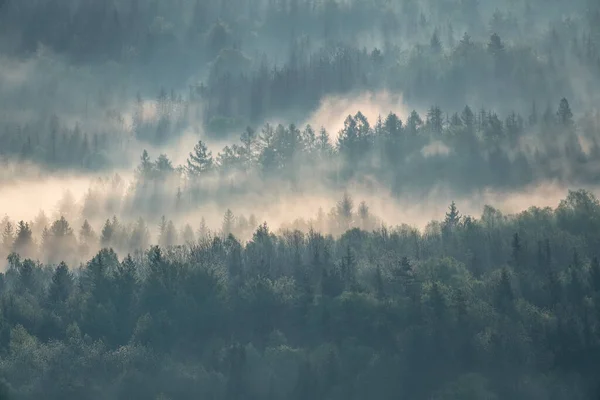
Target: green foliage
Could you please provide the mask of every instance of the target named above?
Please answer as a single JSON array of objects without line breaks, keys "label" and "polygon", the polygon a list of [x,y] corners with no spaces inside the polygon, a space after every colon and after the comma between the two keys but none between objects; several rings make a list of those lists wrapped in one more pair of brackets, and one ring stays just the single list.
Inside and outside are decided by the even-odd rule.
[{"label": "green foliage", "polygon": [[189,175],[192,179],[197,177],[200,175],[210,172],[213,167],[212,153],[208,151],[206,145],[200,140],[195,146],[193,152],[189,156],[187,163],[186,170]]},{"label": "green foliage", "polygon": [[[0,141],[1,166],[12,176],[11,162],[37,164],[45,169],[112,170],[129,163],[128,155],[143,141],[153,146],[172,143],[185,134],[204,131],[217,138],[240,137],[213,157],[203,141],[197,142],[184,166],[176,166],[167,155],[142,153],[132,186],[124,188],[117,179],[97,185],[126,193],[121,206],[112,197],[104,203],[90,190],[81,220],[70,219],[75,202],[62,202],[56,221],[1,221],[0,256],[8,261],[0,278],[0,399],[290,399],[294,400],[381,399],[597,399],[600,347],[600,203],[589,191],[572,191],[556,210],[533,208],[514,216],[486,206],[480,219],[461,214],[455,204],[422,232],[409,227],[383,227],[366,204],[347,195],[308,225],[323,233],[277,230],[228,210],[217,233],[209,231],[205,222],[190,221],[181,235],[174,223],[214,198],[210,184],[218,182],[217,198],[235,204],[244,195],[286,185],[299,192],[319,185],[340,191],[357,182],[397,194],[414,194],[442,184],[465,196],[484,187],[502,191],[550,181],[596,184],[598,159],[596,99],[600,53],[600,7],[593,0],[500,2],[489,0],[390,1],[375,0],[18,1],[0,0],[1,97],[3,108]],[[426,111],[396,114],[380,107],[380,98],[369,99],[363,110],[352,110],[365,92],[397,94]],[[329,127],[340,102],[348,113],[339,132],[287,123],[306,120],[308,111]],[[149,248],[155,227],[139,216],[161,217],[157,246]],[[90,224],[120,211],[134,218],[109,218],[96,236]],[[275,118],[289,122],[258,128],[245,125]],[[122,98],[137,89],[151,91],[134,99]],[[471,109],[466,102],[489,105],[495,109]],[[368,121],[375,105],[385,116]],[[179,93],[159,86],[185,87]]]},{"label": "green foliage", "polygon": [[[0,283],[0,390],[11,398],[38,398],[44,392],[48,398],[93,398],[104,397],[186,398],[193,394],[215,399],[264,398],[345,398],[377,394],[377,398],[474,399],[524,398],[550,386],[557,399],[594,396],[595,378],[588,374],[598,354],[600,268],[593,246],[599,238],[593,224],[598,208],[596,199],[586,192],[571,192],[556,210],[532,208],[513,217],[487,207],[481,219],[463,216],[452,205],[443,223],[434,223],[423,233],[404,227],[371,231],[349,230],[336,239],[296,232],[277,235],[261,224],[247,244],[230,235],[177,252],[172,248],[151,247],[144,255],[128,256],[120,260],[114,251],[104,248],[80,269],[70,270],[64,262],[52,269],[13,253]],[[50,234],[54,238],[72,235],[69,225],[58,219]],[[556,245],[563,242],[567,230],[581,245],[576,248]],[[108,226],[120,226],[115,219]]]}]

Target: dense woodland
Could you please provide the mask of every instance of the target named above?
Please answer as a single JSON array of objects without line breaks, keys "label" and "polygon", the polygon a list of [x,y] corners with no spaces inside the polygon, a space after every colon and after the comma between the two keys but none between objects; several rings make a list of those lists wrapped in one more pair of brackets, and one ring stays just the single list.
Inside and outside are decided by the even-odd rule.
[{"label": "dense woodland", "polygon": [[[393,112],[371,121],[359,111],[345,118],[342,130],[330,133],[324,128],[305,125],[267,123],[256,130],[250,127],[244,129],[238,139],[213,155],[204,139],[199,139],[195,146],[189,149],[187,160],[180,165],[174,164],[166,153],[151,155],[144,149],[135,168],[135,177],[127,183],[119,175],[93,184],[85,205],[87,218],[102,217],[115,212],[115,202],[138,213],[169,214],[197,209],[215,198],[242,198],[249,193],[276,192],[284,186],[296,190],[308,190],[318,184],[343,190],[350,183],[383,186],[398,197],[404,193],[425,193],[438,184],[464,194],[481,188],[516,189],[549,180],[587,185],[597,183],[600,157],[596,114],[583,116],[576,120],[568,100],[563,98],[541,112],[534,103],[526,113],[512,112],[504,116],[483,108],[476,110],[467,105],[457,112],[447,113],[437,106],[431,106],[423,116],[414,110],[403,120]],[[96,161],[106,166],[110,161],[92,150],[100,143],[91,144],[76,126],[70,136],[63,134],[52,151],[63,160],[75,157],[80,158],[78,168],[89,170]],[[28,138],[21,150],[3,159],[8,169],[15,161],[39,164],[43,150]],[[144,113],[141,103],[133,118],[135,132],[154,132],[154,128],[161,129],[162,117],[157,124],[135,117]],[[107,210],[99,203],[100,192],[113,197]],[[22,138],[24,132],[17,130],[15,138]]]},{"label": "dense woodland", "polygon": [[[0,0],[0,197],[38,183],[72,176],[89,179],[89,189],[80,199],[67,188],[55,210],[36,208],[28,219],[17,215],[19,196],[0,210],[0,399],[258,399],[327,400],[345,399],[500,400],[507,399],[598,400],[600,394],[600,201],[594,196],[600,174],[600,2],[591,0]],[[492,202],[478,215],[462,215],[460,202],[489,189],[497,193],[529,192],[550,182],[572,188],[554,208],[531,206],[509,216]],[[387,199],[401,208],[438,190],[448,211],[422,227],[391,223],[399,218],[377,213],[360,193]],[[276,204],[283,208],[310,195],[329,200],[306,215],[292,215],[279,226],[265,222]],[[352,111],[335,114],[334,99],[342,99]],[[182,158],[174,149],[191,138]]]},{"label": "dense woodland", "polygon": [[[488,206],[480,218],[462,216],[453,203],[443,220],[431,223],[423,233],[406,226],[371,230],[351,229],[339,237],[295,231],[274,235],[266,225],[260,226],[247,243],[241,243],[232,235],[205,235],[187,246],[153,247],[146,252],[119,258],[113,250],[103,249],[83,265],[41,264],[13,253],[8,257],[9,267],[0,277],[0,370],[5,398],[90,398],[333,399],[395,398],[428,399],[590,399],[599,396],[597,361],[600,354],[600,264],[596,255],[600,238],[600,202],[586,191],[571,192],[555,210],[534,208],[510,217]],[[353,209],[348,219],[360,218]]]},{"label": "dense woodland", "polygon": [[[424,112],[434,104],[450,117],[468,103],[476,115],[483,108],[506,118],[514,112],[527,120],[533,113],[541,117],[548,108],[554,111],[559,100],[565,96],[585,116],[597,99],[600,62],[600,8],[594,0],[558,1],[515,0],[500,2],[463,0],[459,1],[307,0],[280,0],[149,1],[129,0],[93,2],[45,0],[30,1],[2,0],[0,16],[0,48],[6,73],[0,77],[7,106],[0,138],[2,155],[19,156],[56,167],[103,169],[119,161],[134,139],[155,143],[175,140],[187,129],[201,128],[215,137],[229,136],[249,125],[255,128],[276,117],[302,122],[326,95],[356,96],[359,91],[389,90],[403,95],[406,101]],[[156,104],[156,114],[149,123],[140,123],[139,105],[148,102]]]}]

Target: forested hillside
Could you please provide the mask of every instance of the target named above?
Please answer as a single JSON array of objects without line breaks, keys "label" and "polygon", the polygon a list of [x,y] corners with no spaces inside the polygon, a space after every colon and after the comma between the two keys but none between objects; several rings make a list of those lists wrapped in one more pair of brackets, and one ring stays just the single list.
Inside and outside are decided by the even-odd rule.
[{"label": "forested hillside", "polygon": [[[513,112],[539,120],[548,107],[553,113],[560,98],[567,98],[582,115],[594,111],[589,105],[598,100],[598,70],[600,63],[600,11],[595,0],[560,1],[520,0],[501,1],[449,0],[430,1],[338,0],[181,0],[176,2],[127,0],[90,2],[79,0],[3,0],[0,4],[0,58],[4,124],[0,138],[2,154],[18,155],[57,167],[102,169],[123,161],[121,156],[134,138],[155,143],[176,140],[184,131],[200,127],[212,136],[223,137],[272,119],[302,121],[326,96],[339,95],[351,99],[363,91],[387,90],[401,94],[413,107],[424,113],[432,104],[443,110],[439,117],[451,116],[469,104],[476,115],[482,107],[505,118]],[[140,124],[139,104],[156,103],[153,124]]]},{"label": "forested hillside", "polygon": [[600,65],[600,1],[591,0],[0,0],[0,400],[59,399],[361,400],[366,399],[447,400],[598,400],[600,396]]},{"label": "forested hillside", "polygon": [[0,371],[4,398],[75,398],[346,399],[503,399],[590,399],[599,396],[597,363],[600,352],[600,264],[596,256],[600,239],[600,202],[586,191],[573,192],[555,209],[532,208],[512,217],[490,207],[479,218],[462,216],[453,202],[442,221],[432,222],[424,232],[404,226],[367,231],[355,228],[336,238],[313,232],[286,231],[276,236],[266,225],[260,226],[246,244],[231,236],[204,234],[192,245],[159,248],[119,258],[113,250],[103,249],[83,265],[43,264],[11,254],[7,271],[0,275]]}]

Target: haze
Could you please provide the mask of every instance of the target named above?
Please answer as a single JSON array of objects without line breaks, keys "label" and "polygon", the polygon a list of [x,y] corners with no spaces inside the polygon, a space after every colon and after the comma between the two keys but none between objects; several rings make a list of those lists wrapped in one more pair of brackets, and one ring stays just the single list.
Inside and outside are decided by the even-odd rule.
[{"label": "haze", "polygon": [[600,2],[591,0],[0,0],[0,399],[325,399],[597,399],[600,395],[597,367],[600,356],[600,113]]}]

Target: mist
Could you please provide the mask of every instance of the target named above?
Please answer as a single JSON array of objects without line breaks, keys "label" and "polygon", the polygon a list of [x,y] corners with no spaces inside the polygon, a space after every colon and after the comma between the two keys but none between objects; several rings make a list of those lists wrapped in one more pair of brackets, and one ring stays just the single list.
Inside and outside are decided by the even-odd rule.
[{"label": "mist", "polygon": [[446,400],[467,399],[597,399],[600,394],[596,365],[600,355],[600,7],[594,0],[180,0],[174,1],[0,0],[0,399],[132,399],[299,400],[384,399]]}]

